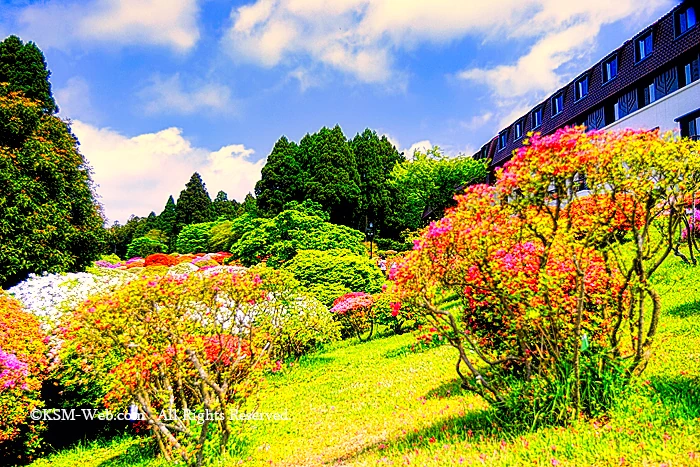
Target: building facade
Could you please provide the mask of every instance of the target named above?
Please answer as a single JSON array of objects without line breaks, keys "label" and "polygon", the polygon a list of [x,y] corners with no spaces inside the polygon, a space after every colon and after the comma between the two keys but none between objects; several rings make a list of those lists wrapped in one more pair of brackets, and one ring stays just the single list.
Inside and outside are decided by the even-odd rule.
[{"label": "building facade", "polygon": [[686,0],[629,40],[515,121],[482,147],[473,157],[490,159],[491,172],[505,163],[522,143],[528,132],[552,133],[563,126],[584,125],[590,129],[644,129],[679,130],[683,136],[699,138],[700,132],[700,0]]}]

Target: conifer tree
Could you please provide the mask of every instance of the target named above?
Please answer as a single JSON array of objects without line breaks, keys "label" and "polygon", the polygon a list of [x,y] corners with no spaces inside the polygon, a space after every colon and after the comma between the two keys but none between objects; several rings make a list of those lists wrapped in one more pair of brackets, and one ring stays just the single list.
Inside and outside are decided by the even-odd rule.
[{"label": "conifer tree", "polygon": [[53,97],[49,80],[50,74],[43,53],[33,42],[23,43],[19,37],[13,35],[0,42],[0,83],[9,83],[6,87],[0,89],[0,94],[5,94],[11,92],[21,91],[26,98],[40,102],[44,112],[53,114],[58,111],[55,101]]},{"label": "conifer tree", "polygon": [[291,142],[283,135],[275,144],[261,172],[261,178],[255,186],[255,192],[257,199],[257,207],[262,215],[272,217],[281,212],[284,205],[291,201],[299,201],[304,198],[303,187],[304,178],[299,159],[299,147],[293,142]]},{"label": "conifer tree", "polygon": [[191,177],[184,190],[182,190],[176,204],[176,224],[177,234],[186,225],[211,221],[212,216],[211,209],[212,202],[205,185],[199,173],[195,172]]}]

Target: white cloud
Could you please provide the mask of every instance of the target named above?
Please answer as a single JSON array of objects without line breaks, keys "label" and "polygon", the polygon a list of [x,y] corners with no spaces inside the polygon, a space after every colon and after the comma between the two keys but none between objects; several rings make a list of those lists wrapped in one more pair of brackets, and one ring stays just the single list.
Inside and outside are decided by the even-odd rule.
[{"label": "white cloud", "polygon": [[21,33],[23,37],[30,37],[43,48],[53,47],[65,49],[77,42],[88,47],[95,44],[120,45],[141,45],[146,44],[169,47],[179,52],[184,52],[191,49],[200,38],[197,23],[198,8],[197,0],[95,0],[84,2],[63,2],[53,0],[28,6],[19,12],[18,21],[22,29]]},{"label": "white cloud", "polygon": [[460,125],[464,128],[468,130],[475,130],[480,128],[492,121],[494,117],[494,113],[489,111],[482,114],[473,116],[467,121],[460,122]]},{"label": "white cloud", "polygon": [[212,199],[220,189],[224,191],[232,198],[242,201],[246,194],[254,189],[266,159],[252,161],[253,150],[239,144],[225,146],[216,151],[193,146],[182,134],[182,130],[178,128],[168,128],[157,132],[128,137],[108,128],[99,128],[80,121],[73,121],[72,128],[81,143],[80,149],[95,173],[93,177],[107,216],[111,221],[118,220],[123,223],[132,214],[144,216],[154,210],[157,214],[162,210],[169,195],[173,195],[176,199],[194,171],[199,172],[206,184]]},{"label": "white cloud", "polygon": [[231,92],[229,88],[223,85],[215,83],[198,82],[192,83],[187,86],[183,85],[179,73],[167,78],[155,76],[151,79],[151,83],[141,90],[140,95],[145,101],[145,110],[149,113],[175,112],[182,114],[191,114],[201,110],[206,110],[224,113],[236,113],[236,104],[231,97]]},{"label": "white cloud", "polygon": [[472,68],[461,71],[457,77],[487,85],[498,98],[511,98],[529,95],[539,96],[554,91],[571,77],[559,71],[561,66],[576,60],[581,60],[588,57],[595,39],[603,26],[640,13],[645,10],[652,10],[668,3],[668,0],[649,0],[643,3],[633,0],[618,0],[614,2],[607,0],[590,0],[583,2],[562,2],[555,0],[544,0],[538,12],[513,30],[511,36],[515,37],[530,36],[542,36],[531,48],[528,53],[522,56],[513,64],[500,65],[490,68]]},{"label": "white cloud", "polygon": [[402,151],[404,155],[407,159],[412,159],[416,150],[425,153],[429,149],[433,149],[433,144],[428,140],[423,140],[417,142],[413,144],[407,149],[403,149]]},{"label": "white cloud", "polygon": [[601,26],[665,5],[671,5],[671,0],[618,0],[614,2],[607,0],[567,1],[549,0],[390,0],[260,0],[232,10],[232,24],[223,42],[225,48],[238,60],[245,60],[267,67],[282,65],[293,67],[309,61],[346,73],[363,82],[374,83],[392,83],[400,72],[395,69],[395,53],[401,49],[409,49],[425,43],[442,44],[472,35],[492,41],[532,39],[538,41],[530,52],[512,64],[491,68],[466,69],[460,77],[488,84],[500,95],[549,89],[559,83],[555,71],[563,64],[584,54]]},{"label": "white cloud", "polygon": [[68,79],[65,85],[55,91],[55,97],[60,110],[60,117],[93,122],[99,121],[99,115],[92,104],[90,96],[90,88],[88,84],[82,77],[75,76]]}]

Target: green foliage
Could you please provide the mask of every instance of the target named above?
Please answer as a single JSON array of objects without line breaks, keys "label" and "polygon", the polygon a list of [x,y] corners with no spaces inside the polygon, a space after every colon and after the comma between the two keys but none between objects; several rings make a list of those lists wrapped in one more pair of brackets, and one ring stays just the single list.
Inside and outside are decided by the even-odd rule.
[{"label": "green foliage", "polygon": [[[344,249],[330,249],[326,251],[312,250],[301,250],[290,262],[283,264],[283,269],[292,273],[297,280],[305,287],[314,288],[329,286],[337,290],[341,287],[356,292],[376,293],[380,291],[383,280],[383,275],[374,262],[364,254],[360,254]],[[326,296],[317,297],[324,300],[324,304],[330,305],[337,296],[327,301],[328,294],[323,294]]]},{"label": "green foliage", "polygon": [[211,221],[212,215],[211,207],[212,203],[201,176],[195,172],[191,177],[184,190],[182,190],[176,204],[176,231],[177,233],[186,225]]},{"label": "green foliage", "polygon": [[[19,139],[9,146],[0,141],[0,211],[0,284],[10,285],[20,281],[29,273],[56,272],[81,269],[91,264],[104,249],[103,244],[105,237],[101,210],[95,199],[89,166],[77,148],[77,141],[65,122],[51,115],[42,115],[31,134],[15,134]],[[8,109],[38,109],[35,102],[11,94],[0,98],[0,117]],[[11,110],[21,119],[24,112]]]},{"label": "green foliage", "polygon": [[450,157],[441,153],[437,146],[424,152],[415,151],[413,158],[398,164],[392,169],[391,182],[397,194],[396,206],[389,215],[388,222],[400,229],[406,228],[414,230],[425,225],[425,219],[433,219],[442,217],[444,210],[454,204],[453,197],[458,191],[469,185],[484,182],[487,172],[486,161],[480,161],[464,155]]},{"label": "green foliage", "polygon": [[303,139],[300,143],[300,149],[304,154],[308,169],[308,177],[305,182],[304,188],[305,196],[321,204],[325,210],[329,212],[331,222],[344,225],[353,225],[353,215],[356,208],[361,202],[359,183],[359,176],[354,155],[347,140],[340,127],[336,125],[332,130],[324,127],[317,133]]},{"label": "green foliage", "polygon": [[169,239],[170,244],[169,244],[171,251],[175,246],[175,241],[177,237],[176,230],[177,232],[177,216],[176,205],[172,195],[169,197],[163,210],[158,216],[158,229],[162,231]]},{"label": "green foliage", "polygon": [[355,214],[356,224],[364,229],[370,220],[374,223],[378,231],[388,234],[396,232],[391,232],[386,220],[394,202],[396,195],[394,188],[390,182],[389,177],[395,165],[406,160],[385,136],[379,137],[376,132],[366,128],[363,133],[356,135],[350,143],[357,165],[361,198]]},{"label": "green foliage", "polygon": [[228,195],[223,191],[219,191],[211,206],[213,218],[218,220],[223,219],[231,220],[237,217],[240,205],[234,200],[228,200]]},{"label": "green foliage", "polygon": [[40,49],[32,41],[24,44],[19,37],[13,35],[0,42],[0,83],[8,83],[9,87],[0,89],[0,95],[10,92],[21,92],[25,97],[39,103],[42,110],[46,113],[52,114],[59,111],[52,95],[51,86],[49,79],[51,73],[47,68],[44,56]]},{"label": "green foliage", "polygon": [[321,204],[309,199],[305,199],[303,202],[293,201],[289,202],[284,205],[283,211],[292,210],[304,213],[311,216],[316,216],[321,218],[326,222],[330,222],[330,217],[327,211],[324,210]]},{"label": "green foliage", "polygon": [[362,254],[366,250],[362,244],[363,237],[361,233],[347,227],[324,222],[322,218],[293,210],[280,212],[274,219],[256,219],[250,222],[250,228],[245,231],[240,238],[231,248],[231,253],[246,266],[254,265],[261,261],[266,260],[268,265],[276,267],[293,258],[299,250],[309,249],[324,250],[339,248],[348,249],[358,254]]},{"label": "green foliage", "polygon": [[167,252],[167,245],[157,240],[147,237],[137,237],[128,246],[126,253],[126,258],[140,257],[144,258],[149,255],[157,253],[163,253]]},{"label": "green foliage", "polygon": [[256,319],[262,330],[269,329],[271,334],[278,336],[271,353],[272,358],[282,361],[292,358],[296,359],[324,344],[339,340],[340,336],[340,329],[338,324],[325,306],[314,297],[300,292],[299,283],[290,272],[283,270],[277,270],[263,266],[255,266],[249,273],[258,275],[271,295],[271,301],[265,314],[259,314]]},{"label": "green foliage", "polygon": [[291,142],[283,135],[275,144],[261,172],[261,179],[256,183],[255,192],[258,207],[262,216],[273,217],[286,209],[284,205],[291,201],[303,199],[305,175],[299,162],[298,147],[295,142]]},{"label": "green foliage", "polygon": [[207,252],[209,244],[212,228],[216,224],[212,222],[205,222],[207,223],[202,223],[186,225],[177,236],[177,251],[181,254]]}]

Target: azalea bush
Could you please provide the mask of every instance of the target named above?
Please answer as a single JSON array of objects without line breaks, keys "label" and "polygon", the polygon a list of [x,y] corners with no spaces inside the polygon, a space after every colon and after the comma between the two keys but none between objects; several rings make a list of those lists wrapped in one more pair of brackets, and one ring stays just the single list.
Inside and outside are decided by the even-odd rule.
[{"label": "azalea bush", "polygon": [[[254,318],[256,313],[263,312],[269,297],[258,275],[244,273],[192,274],[183,278],[167,277],[137,279],[110,294],[86,300],[72,315],[64,336],[69,342],[66,351],[77,352],[91,367],[87,370],[106,382],[105,405],[113,411],[126,411],[132,403],[137,405],[167,460],[179,458],[187,463],[201,465],[205,449],[225,452],[234,433],[231,420],[187,420],[183,416],[167,421],[158,416],[161,411],[227,412],[242,406],[254,390],[257,376],[266,364],[275,336],[258,331]],[[111,355],[116,364],[111,368],[99,362],[106,355]]]},{"label": "azalea bush", "polygon": [[[685,207],[682,202],[690,191],[697,190],[700,162],[697,143],[659,136],[658,132],[585,132],[579,128],[568,128],[546,137],[534,136],[497,175],[496,186],[470,186],[443,219],[432,223],[414,243],[414,248],[393,273],[403,303],[416,305],[435,332],[458,350],[456,368],[463,385],[514,417],[520,417],[531,426],[544,422],[566,422],[580,414],[593,415],[606,408],[634,376],[642,373],[650,356],[660,311],[660,298],[647,281],[678,243]],[[633,241],[624,244],[616,231],[627,231]],[[447,299],[459,298],[459,306],[444,306]],[[586,192],[581,190],[580,180],[586,180]]]},{"label": "azalea bush", "polygon": [[40,446],[41,434],[44,427],[41,422],[33,422],[28,418],[32,410],[42,407],[40,396],[42,383],[46,376],[47,354],[46,336],[41,330],[37,318],[23,310],[19,302],[0,290],[0,450],[5,454],[13,453],[26,460]]},{"label": "azalea bush", "polygon": [[372,295],[362,292],[351,292],[337,298],[334,302],[330,312],[335,314],[345,329],[347,333],[355,335],[361,341],[366,341],[372,338],[375,327],[375,319],[373,306],[374,302]]}]

